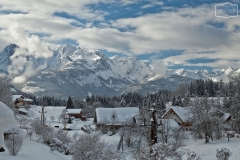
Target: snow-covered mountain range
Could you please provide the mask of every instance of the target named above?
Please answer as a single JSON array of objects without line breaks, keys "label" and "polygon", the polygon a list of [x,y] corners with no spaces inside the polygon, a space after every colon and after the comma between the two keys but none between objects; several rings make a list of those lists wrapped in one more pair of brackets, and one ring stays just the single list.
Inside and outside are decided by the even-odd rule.
[{"label": "snow-covered mountain range", "polygon": [[[168,89],[173,90],[177,87],[179,83],[189,82],[195,79],[205,79],[210,78],[216,81],[222,79],[227,82],[229,76],[240,72],[240,70],[235,70],[230,67],[228,69],[215,72],[210,72],[206,70],[196,70],[178,69],[174,70],[166,69],[166,75],[157,75],[149,65],[144,61],[139,60],[135,57],[125,57],[115,56],[109,58],[99,51],[95,50],[90,50],[85,48],[68,45],[63,45],[52,51],[53,55],[46,60],[42,58],[34,59],[34,57],[26,56],[28,62],[31,61],[35,66],[28,72],[32,72],[33,68],[44,64],[45,67],[33,74],[28,75],[27,72],[29,67],[19,65],[19,70],[26,70],[24,72],[27,76],[25,81],[20,83],[14,83],[14,86],[18,89],[28,93],[33,93],[39,95],[39,96],[46,95],[65,98],[69,95],[76,97],[85,97],[90,94],[97,94],[110,96],[118,94],[125,93],[132,91],[144,93],[148,90],[151,92],[156,91],[159,89]],[[0,71],[3,73],[9,73],[9,68],[12,64],[11,56],[13,56],[16,49],[18,49],[18,45],[12,44],[4,48],[4,50],[0,53]],[[15,74],[9,76],[20,76]]]}]

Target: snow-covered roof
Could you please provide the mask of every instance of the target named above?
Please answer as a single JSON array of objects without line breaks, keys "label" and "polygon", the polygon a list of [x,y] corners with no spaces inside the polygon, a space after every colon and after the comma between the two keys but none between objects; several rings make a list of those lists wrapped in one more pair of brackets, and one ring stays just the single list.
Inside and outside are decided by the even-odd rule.
[{"label": "snow-covered roof", "polygon": [[10,88],[11,92],[15,92],[17,91],[13,88]]},{"label": "snow-covered roof", "polygon": [[225,114],[221,117],[224,122],[226,122],[229,117],[231,117],[231,114],[229,113],[223,113]]},{"label": "snow-covered roof", "polygon": [[223,111],[217,108],[213,108],[209,111],[211,112],[213,116],[217,116],[217,117],[222,119],[223,122],[226,122],[228,119],[229,117],[230,119],[231,115],[230,113],[226,113]]},{"label": "snow-covered roof", "polygon": [[77,114],[81,113],[82,109],[68,109],[66,110],[67,114]]},{"label": "snow-covered roof", "polygon": [[166,113],[161,117],[165,117],[166,114],[172,109],[183,122],[186,122],[190,116],[191,115],[190,112],[189,107],[185,107],[175,106],[170,107],[172,108],[168,108],[170,109],[166,111]]},{"label": "snow-covered roof", "polygon": [[32,102],[34,100],[27,98],[23,97],[25,96],[19,95],[12,95],[12,100],[15,101],[17,99],[22,97],[23,99],[23,101],[28,102]]},{"label": "snow-covered roof", "polygon": [[18,110],[25,113],[29,113],[28,112],[26,109],[22,108],[21,108]]},{"label": "snow-covered roof", "polygon": [[34,100],[27,98],[22,99],[26,102],[32,102]]},{"label": "snow-covered roof", "polygon": [[125,107],[123,108],[96,108],[96,115],[97,123],[100,124],[107,124],[111,123],[113,115],[115,115],[115,124],[127,124],[133,122],[133,118],[134,116],[139,114],[139,108],[135,107]]},{"label": "snow-covered roof", "polygon": [[25,98],[21,95],[12,95],[12,100],[14,101],[19,98],[21,97]]}]

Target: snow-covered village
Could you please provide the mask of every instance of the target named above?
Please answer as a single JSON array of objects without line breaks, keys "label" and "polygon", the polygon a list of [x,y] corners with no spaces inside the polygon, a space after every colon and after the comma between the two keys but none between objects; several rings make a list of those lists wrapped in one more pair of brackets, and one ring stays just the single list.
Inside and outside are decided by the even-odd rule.
[{"label": "snow-covered village", "polygon": [[240,31],[239,0],[222,1],[204,0],[185,1],[173,0],[62,0],[58,1],[50,0],[0,0],[0,160],[240,160]]},{"label": "snow-covered village", "polygon": [[[239,75],[228,84],[209,81],[197,80],[187,85],[181,85],[173,92],[164,90],[160,90],[156,93],[143,95],[135,93],[129,93],[120,97],[89,96],[85,99],[72,99],[70,95],[66,101],[61,101],[52,97],[46,97],[36,98],[35,96],[28,98],[22,95],[14,95],[17,91],[7,85],[9,83],[3,77],[1,80],[1,100],[0,104],[1,110],[0,114],[1,120],[0,126],[1,140],[1,145],[0,160],[26,160],[31,159],[42,160],[43,158],[52,159],[72,159],[76,160],[107,159],[118,159],[122,160],[143,159],[180,159],[184,160],[239,159],[240,142],[239,105],[240,78]],[[201,84],[207,89],[205,93],[201,93],[199,89]],[[53,105],[58,103],[66,104],[65,106]],[[206,88],[211,83],[214,88]],[[209,94],[215,95],[210,98]],[[222,94],[229,96],[221,97]],[[181,98],[181,94],[186,95]]]}]

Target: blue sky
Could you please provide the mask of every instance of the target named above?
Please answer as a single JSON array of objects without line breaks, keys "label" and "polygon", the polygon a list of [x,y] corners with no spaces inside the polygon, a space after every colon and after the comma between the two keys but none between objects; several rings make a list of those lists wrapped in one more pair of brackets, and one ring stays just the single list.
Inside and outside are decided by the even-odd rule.
[{"label": "blue sky", "polygon": [[[227,1],[195,0],[197,1],[181,0],[168,0],[164,1],[154,0],[72,0],[64,0],[58,1],[46,0],[42,2],[35,0],[30,1],[26,0],[11,0],[1,0],[0,3],[0,50],[10,43],[22,43],[22,39],[15,35],[24,32],[26,36],[34,37],[35,40],[43,41],[53,49],[62,44],[70,44],[77,45],[91,49],[96,49],[102,51],[106,56],[110,57],[114,55],[127,56],[135,56],[142,60],[148,60],[150,64],[153,59],[157,59],[169,68],[206,69],[210,70],[215,69],[227,68],[231,66],[236,69],[240,68],[240,20],[239,16],[227,18],[215,17],[215,5],[221,5]],[[231,3],[240,6],[240,0],[232,0]],[[26,43],[30,44],[26,39]]]}]

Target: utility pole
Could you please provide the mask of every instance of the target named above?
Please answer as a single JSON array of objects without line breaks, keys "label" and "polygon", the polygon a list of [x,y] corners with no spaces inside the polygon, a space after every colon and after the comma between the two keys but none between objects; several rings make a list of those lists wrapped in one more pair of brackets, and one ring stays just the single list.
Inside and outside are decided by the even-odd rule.
[{"label": "utility pole", "polygon": [[44,125],[45,124],[45,120],[44,113],[47,113],[47,111],[44,111],[44,106],[42,106],[42,112],[39,111],[40,114],[41,112],[41,121]]},{"label": "utility pole", "polygon": [[[150,145],[155,145],[153,144],[157,143],[157,126],[163,125],[160,123],[161,124],[157,124],[156,118],[155,114],[156,112],[155,108],[150,109],[148,110],[151,111],[151,118],[150,120],[151,124],[146,124],[145,120],[146,122],[145,118],[142,126],[144,127],[145,126],[150,126],[151,128],[150,127],[151,132],[150,133],[151,141]],[[155,107],[155,104],[152,105]]]},{"label": "utility pole", "polygon": [[44,125],[45,123],[45,118],[44,113],[47,113],[47,111],[44,111],[45,103],[44,99],[42,97],[42,111],[40,112],[39,110],[39,113],[41,113],[41,121]]},{"label": "utility pole", "polygon": [[151,116],[151,121],[150,119],[151,123],[151,136],[150,134],[151,138],[151,145],[155,145],[153,144],[157,143],[157,124],[155,114],[156,113],[155,109],[150,109],[151,113],[152,111]]}]

